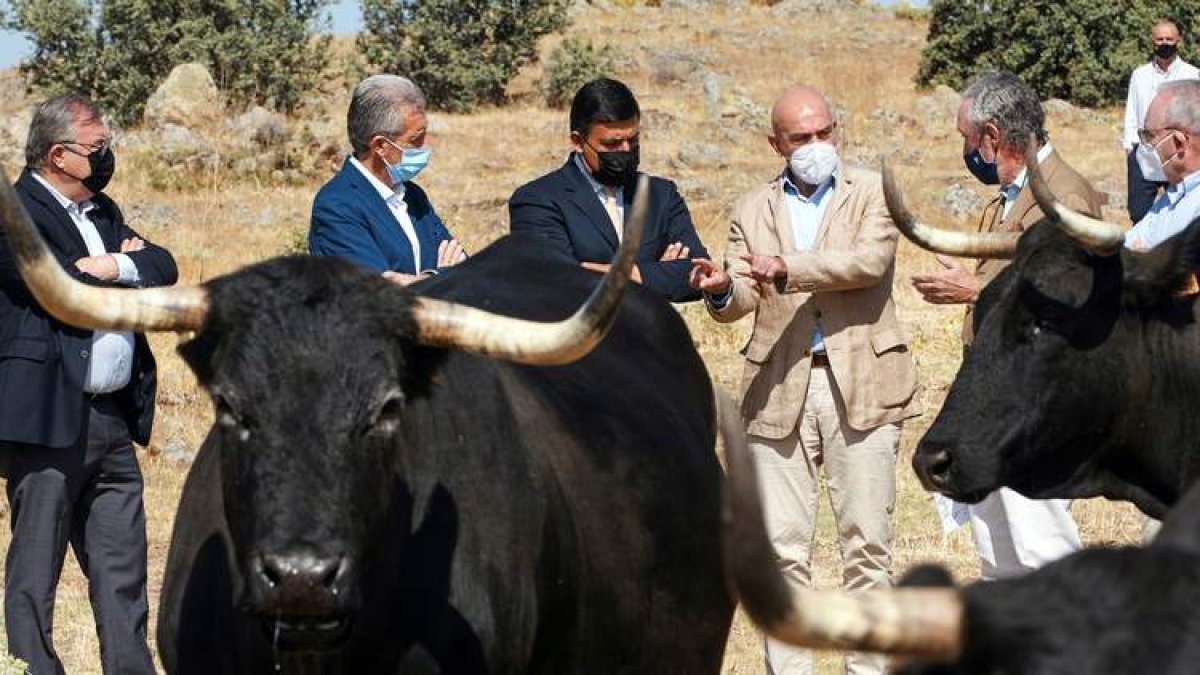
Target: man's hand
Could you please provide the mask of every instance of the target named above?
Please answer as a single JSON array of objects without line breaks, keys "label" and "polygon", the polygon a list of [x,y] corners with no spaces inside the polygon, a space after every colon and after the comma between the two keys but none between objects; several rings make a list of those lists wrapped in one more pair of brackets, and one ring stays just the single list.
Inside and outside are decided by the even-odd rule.
[{"label": "man's hand", "polygon": [[406,286],[426,278],[422,275],[405,274],[389,270],[382,273],[382,277],[399,285]]},{"label": "man's hand", "polygon": [[710,295],[720,296],[727,292],[731,286],[731,279],[725,271],[706,258],[695,258],[691,260],[692,268],[688,277],[689,284],[692,288]]},{"label": "man's hand", "polygon": [[741,259],[750,264],[750,275],[753,279],[761,284],[771,284],[779,277],[787,277],[787,267],[782,258],[777,256],[743,255]]},{"label": "man's hand", "polygon": [[83,257],[75,261],[75,266],[82,272],[102,281],[117,281],[119,277],[119,269],[116,260],[109,254]]},{"label": "man's hand", "polygon": [[690,255],[690,251],[689,247],[681,242],[674,242],[667,247],[659,259],[662,262],[668,262],[688,259]]},{"label": "man's hand", "polygon": [[935,258],[945,268],[941,271],[925,275],[915,275],[911,277],[911,283],[922,296],[925,301],[934,304],[960,304],[976,302],[979,294],[978,278],[959,260],[939,254]]},{"label": "man's hand", "polygon": [[438,248],[437,263],[437,267],[440,268],[456,265],[466,259],[466,254],[460,243],[455,238],[441,241]]},{"label": "man's hand", "polygon": [[124,253],[139,251],[145,249],[145,241],[137,237],[130,237],[121,242],[119,252]]},{"label": "man's hand", "polygon": [[[598,273],[605,274],[609,271],[611,264],[606,263],[583,262],[579,264],[584,268]],[[636,264],[632,269],[630,276],[632,280],[638,283],[644,282]]]}]

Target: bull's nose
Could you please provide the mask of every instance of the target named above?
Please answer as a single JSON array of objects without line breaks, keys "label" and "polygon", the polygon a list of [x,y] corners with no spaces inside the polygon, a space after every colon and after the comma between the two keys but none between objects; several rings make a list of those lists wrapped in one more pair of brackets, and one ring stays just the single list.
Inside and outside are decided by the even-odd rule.
[{"label": "bull's nose", "polygon": [[252,562],[252,576],[261,611],[272,614],[290,616],[318,616],[335,612],[340,603],[347,565],[346,556],[321,554],[308,547],[300,547],[284,551],[259,554]]},{"label": "bull's nose", "polygon": [[919,447],[913,458],[913,467],[922,484],[927,490],[936,491],[944,491],[949,483],[950,471],[952,463],[951,455],[943,448],[933,448]]}]

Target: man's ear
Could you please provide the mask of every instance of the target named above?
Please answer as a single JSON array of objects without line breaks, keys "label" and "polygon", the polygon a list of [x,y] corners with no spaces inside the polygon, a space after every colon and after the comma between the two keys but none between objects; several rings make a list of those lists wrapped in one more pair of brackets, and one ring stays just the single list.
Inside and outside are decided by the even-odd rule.
[{"label": "man's ear", "polygon": [[777,138],[773,135],[766,135],[767,141],[776,154],[782,157],[785,156],[779,148],[778,142]]},{"label": "man's ear", "polygon": [[571,131],[569,137],[575,151],[582,153],[584,148],[585,140],[583,136],[577,131]]}]

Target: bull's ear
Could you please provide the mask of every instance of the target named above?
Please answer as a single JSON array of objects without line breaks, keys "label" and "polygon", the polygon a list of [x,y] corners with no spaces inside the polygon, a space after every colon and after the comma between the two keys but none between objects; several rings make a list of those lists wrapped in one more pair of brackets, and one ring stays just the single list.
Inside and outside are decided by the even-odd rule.
[{"label": "bull's ear", "polygon": [[932,564],[921,564],[911,569],[901,577],[898,583],[899,587],[918,587],[923,588],[954,587],[953,575],[946,569],[940,565]]},{"label": "bull's ear", "polygon": [[1200,555],[1200,481],[1194,483],[1179,501],[1171,509],[1163,520],[1162,527],[1154,538],[1152,546],[1166,546],[1182,549]]},{"label": "bull's ear", "polygon": [[1139,307],[1164,305],[1180,297],[1191,297],[1200,292],[1197,282],[1197,275],[1200,271],[1200,219],[1196,219],[1188,228],[1149,251],[1127,251],[1123,253],[1125,285],[1127,302]]}]

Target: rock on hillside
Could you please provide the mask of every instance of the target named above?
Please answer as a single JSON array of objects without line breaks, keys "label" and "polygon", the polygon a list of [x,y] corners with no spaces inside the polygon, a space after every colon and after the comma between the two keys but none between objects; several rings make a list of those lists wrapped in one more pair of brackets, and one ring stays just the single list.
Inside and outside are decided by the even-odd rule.
[{"label": "rock on hillside", "polygon": [[144,121],[148,127],[159,128],[172,124],[189,129],[214,123],[223,118],[224,111],[221,96],[208,70],[200,63],[189,63],[176,66],[147,102],[144,114]]}]

